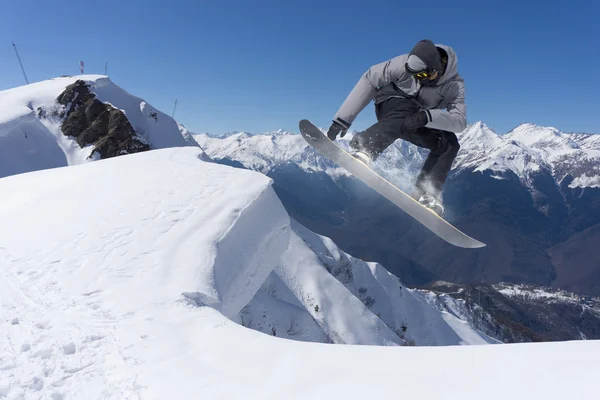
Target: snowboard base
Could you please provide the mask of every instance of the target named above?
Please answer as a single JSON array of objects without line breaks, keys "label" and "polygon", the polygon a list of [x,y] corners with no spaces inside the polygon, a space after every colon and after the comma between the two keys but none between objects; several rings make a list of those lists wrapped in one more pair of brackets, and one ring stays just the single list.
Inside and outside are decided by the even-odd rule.
[{"label": "snowboard base", "polygon": [[485,244],[467,235],[440,217],[433,211],[423,206],[413,198],[401,190],[333,142],[319,129],[308,120],[304,119],[299,122],[300,132],[304,139],[323,156],[331,160],[386,198],[435,234],[447,242],[458,247],[469,248],[484,248]]}]

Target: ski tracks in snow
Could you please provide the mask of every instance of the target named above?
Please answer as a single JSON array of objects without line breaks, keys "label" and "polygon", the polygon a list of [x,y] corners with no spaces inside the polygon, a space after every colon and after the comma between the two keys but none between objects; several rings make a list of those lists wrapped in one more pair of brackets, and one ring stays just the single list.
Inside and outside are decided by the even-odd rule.
[{"label": "ski tracks in snow", "polygon": [[[136,379],[127,368],[118,368],[127,362],[121,355],[108,317],[93,300],[97,292],[83,293],[80,299],[60,300],[61,294],[55,289],[52,281],[44,283],[42,292],[39,284],[33,284],[37,277],[29,276],[18,269],[0,249],[0,260],[3,266],[0,273],[0,399],[46,399],[59,400],[75,398],[118,399],[139,399]],[[60,303],[69,305],[58,309],[53,304]],[[99,318],[90,318],[90,309],[96,314]],[[79,308],[86,308],[89,312],[83,313]]]},{"label": "ski tracks in snow", "polygon": [[[165,359],[172,363],[172,349],[186,353],[188,345],[174,340],[173,332],[162,327],[171,315],[188,307],[181,295],[186,292],[212,293],[216,289],[228,313],[235,314],[249,301],[276,264],[288,245],[289,219],[266,178],[198,161],[198,149],[188,148],[169,151],[155,151],[142,156],[157,159],[147,164],[169,165],[150,174],[145,163],[139,164],[139,154],[112,160],[118,173],[106,172],[100,163],[27,175],[16,181],[9,177],[1,182],[3,191],[14,194],[8,202],[0,203],[0,225],[8,228],[0,232],[0,299],[0,399],[139,399],[155,383],[142,372],[152,368],[148,360],[163,368]],[[73,198],[86,198],[86,205],[66,201]],[[57,175],[52,180],[39,178],[44,173]],[[175,321],[170,328],[177,332],[182,321]],[[18,193],[29,193],[27,197],[19,198]],[[137,189],[130,189],[134,181]]]}]

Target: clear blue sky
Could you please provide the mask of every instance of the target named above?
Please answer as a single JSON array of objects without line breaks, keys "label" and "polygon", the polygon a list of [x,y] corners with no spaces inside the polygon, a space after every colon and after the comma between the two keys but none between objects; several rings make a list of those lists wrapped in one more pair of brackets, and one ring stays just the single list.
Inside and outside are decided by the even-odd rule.
[{"label": "clear blue sky", "polygon": [[[98,1],[4,1],[0,17],[0,90],[24,84],[24,80],[10,41],[17,44],[30,81],[37,81],[65,74],[78,74],[78,61],[84,59],[87,73],[103,73],[106,61],[111,80],[170,115],[175,97],[179,100],[175,118],[193,131],[219,133],[237,130],[258,133],[279,128],[297,131],[297,121],[305,117],[326,128],[333,116],[359,77],[369,66],[409,51],[416,41],[425,38],[454,47],[459,56],[459,71],[465,79],[469,122],[483,120],[500,134],[523,122],[550,125],[566,131],[600,132],[600,4],[594,0],[546,1],[406,1],[392,0],[346,1],[228,0],[169,1],[106,0]],[[363,129],[375,121],[372,106],[367,106],[352,128]]]}]

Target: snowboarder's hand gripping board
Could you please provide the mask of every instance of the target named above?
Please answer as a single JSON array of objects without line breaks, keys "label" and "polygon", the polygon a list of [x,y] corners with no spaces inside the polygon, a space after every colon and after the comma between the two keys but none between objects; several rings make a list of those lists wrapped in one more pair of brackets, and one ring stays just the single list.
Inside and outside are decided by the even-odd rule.
[{"label": "snowboarder's hand gripping board", "polygon": [[468,236],[428,209],[423,206],[372,170],[364,164],[345,151],[332,141],[308,120],[302,120],[299,124],[300,132],[304,139],[322,155],[328,158],[352,174],[370,187],[378,192],[434,233],[447,242],[456,246],[466,248],[479,248],[486,245]]}]

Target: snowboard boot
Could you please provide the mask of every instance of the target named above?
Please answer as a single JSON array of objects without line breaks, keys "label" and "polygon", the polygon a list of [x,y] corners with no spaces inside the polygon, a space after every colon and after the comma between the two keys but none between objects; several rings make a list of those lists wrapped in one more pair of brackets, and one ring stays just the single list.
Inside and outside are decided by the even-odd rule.
[{"label": "snowboard boot", "polygon": [[432,195],[424,194],[419,198],[418,202],[422,205],[438,215],[442,219],[444,215],[444,208],[441,202],[437,200]]},{"label": "snowboard boot", "polygon": [[358,151],[356,150],[350,153],[350,154],[357,159],[367,166],[370,166],[371,161],[372,161],[370,156],[366,153],[362,151]]},{"label": "snowboard boot", "polygon": [[361,137],[359,135],[355,135],[353,139],[348,143],[351,149],[350,154],[363,163],[367,166],[370,166],[371,162],[375,160],[375,157],[368,151],[366,147],[362,145],[361,141]]}]

